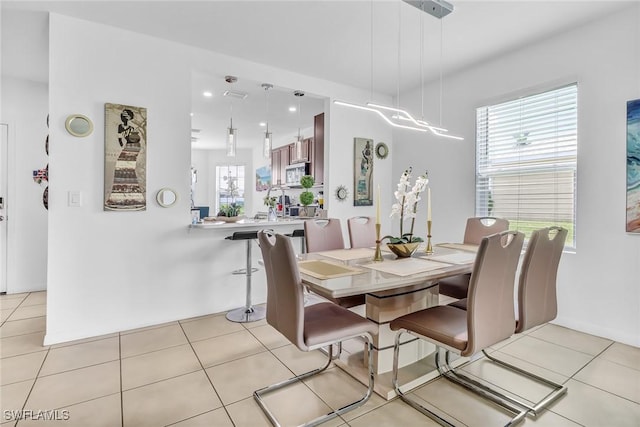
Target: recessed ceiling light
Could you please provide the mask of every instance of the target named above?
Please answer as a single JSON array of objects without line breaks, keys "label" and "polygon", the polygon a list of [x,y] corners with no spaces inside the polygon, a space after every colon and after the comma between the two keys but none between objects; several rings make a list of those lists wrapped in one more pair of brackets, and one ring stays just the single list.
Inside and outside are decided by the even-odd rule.
[{"label": "recessed ceiling light", "polygon": [[295,106],[290,106],[289,109],[290,112],[294,112],[298,110],[297,109]]},{"label": "recessed ceiling light", "polygon": [[203,96],[208,97],[212,97],[213,95],[213,93],[209,91],[205,91],[204,93],[203,91]]},{"label": "recessed ceiling light", "polygon": [[261,122],[260,121],[259,126],[264,127],[266,126],[266,122]]},{"label": "recessed ceiling light", "polygon": [[194,115],[194,113],[190,113],[190,116],[193,117]]}]

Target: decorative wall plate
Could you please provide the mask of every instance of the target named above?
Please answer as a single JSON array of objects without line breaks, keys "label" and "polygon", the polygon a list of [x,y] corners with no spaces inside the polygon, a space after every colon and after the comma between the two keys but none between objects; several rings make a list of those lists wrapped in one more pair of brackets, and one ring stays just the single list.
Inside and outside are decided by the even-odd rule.
[{"label": "decorative wall plate", "polygon": [[335,194],[336,198],[340,201],[342,201],[346,200],[348,196],[348,192],[347,188],[343,185],[339,185],[335,190]]},{"label": "decorative wall plate", "polygon": [[389,150],[387,145],[383,142],[379,142],[376,146],[375,149],[375,153],[378,159],[385,159],[388,155]]}]

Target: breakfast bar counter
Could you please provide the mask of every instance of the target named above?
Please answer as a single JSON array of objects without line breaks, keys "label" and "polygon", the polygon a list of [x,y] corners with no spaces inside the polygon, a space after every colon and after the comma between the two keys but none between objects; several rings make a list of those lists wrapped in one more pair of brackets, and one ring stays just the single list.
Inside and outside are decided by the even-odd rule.
[{"label": "breakfast bar counter", "polygon": [[235,222],[213,221],[205,221],[201,223],[191,225],[188,227],[195,229],[220,230],[238,231],[241,230],[257,230],[265,228],[283,227],[290,226],[302,226],[305,220],[292,217],[290,218],[280,218],[275,221],[261,220],[251,219],[247,218],[239,220]]}]

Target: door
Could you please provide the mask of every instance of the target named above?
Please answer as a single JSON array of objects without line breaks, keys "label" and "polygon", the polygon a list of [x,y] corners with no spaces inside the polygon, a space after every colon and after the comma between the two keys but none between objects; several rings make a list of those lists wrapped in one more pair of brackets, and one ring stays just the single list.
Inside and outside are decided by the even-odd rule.
[{"label": "door", "polygon": [[7,200],[6,200],[8,185],[8,155],[8,125],[0,122],[0,293],[4,294],[7,290]]}]

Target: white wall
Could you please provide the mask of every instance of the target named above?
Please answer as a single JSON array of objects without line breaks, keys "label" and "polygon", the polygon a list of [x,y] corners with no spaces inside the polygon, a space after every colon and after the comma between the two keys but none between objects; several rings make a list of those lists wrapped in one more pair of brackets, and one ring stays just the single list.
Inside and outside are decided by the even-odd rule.
[{"label": "white wall", "polygon": [[[249,80],[269,81],[278,86],[295,87],[333,98],[353,99],[364,96],[362,92],[345,86],[238,59],[216,54],[115,28],[57,15],[50,15],[50,78],[51,134],[56,143],[51,152],[52,184],[50,188],[49,258],[46,344],[54,343],[227,310],[244,304],[244,277],[231,275],[230,271],[243,265],[244,246],[222,240],[227,233],[189,229],[190,146],[178,142],[190,139],[191,71],[198,70],[221,76],[232,74]],[[104,212],[102,208],[104,151],[104,102],[112,102],[146,107],[148,112],[147,210],[139,212]],[[345,162],[339,158],[353,155],[353,136],[363,136],[390,141],[391,133],[373,118],[357,118],[355,130],[350,124],[351,115],[341,111],[333,116],[333,105],[326,105],[331,121],[329,135],[325,138],[326,162]],[[64,118],[70,113],[82,113],[93,119],[96,131],[88,138],[74,139],[64,131]],[[155,192],[163,187],[173,187],[179,195],[178,204],[166,210],[155,203]],[[254,276],[254,302],[264,302],[266,293],[264,276]],[[83,191],[83,207],[72,208],[65,205],[69,190]],[[348,172],[330,169],[331,186],[352,181]],[[373,208],[356,208],[344,206],[337,210],[341,217],[374,212]],[[388,160],[376,169],[383,177],[390,173],[391,164]]]},{"label": "white wall", "polygon": [[42,202],[43,192],[47,185],[46,180],[41,184],[35,183],[32,178],[33,171],[44,168],[49,161],[45,148],[45,140],[48,133],[46,122],[48,111],[48,88],[46,84],[11,77],[3,76],[2,111],[3,116],[0,121],[9,125],[9,192],[7,200],[8,234],[7,293],[16,293],[46,289],[47,243],[47,212]]},{"label": "white wall", "polygon": [[[426,141],[407,131],[395,133],[394,175],[398,175],[403,167],[416,164],[416,158],[422,158],[432,175],[434,238],[439,241],[458,241],[462,238],[466,217],[474,215],[475,109],[480,106],[554,87],[577,80],[579,89],[576,253],[565,253],[561,261],[558,283],[559,313],[555,323],[638,346],[640,342],[640,236],[625,233],[625,209],[626,101],[640,97],[640,5],[636,3],[627,10],[583,27],[552,38],[445,79],[444,96],[443,126],[466,137],[462,142],[430,138]],[[420,93],[416,90],[402,95],[403,105],[418,112]],[[438,119],[438,112],[436,103],[429,103],[426,118]],[[426,94],[438,94],[438,85],[426,87]]]}]

